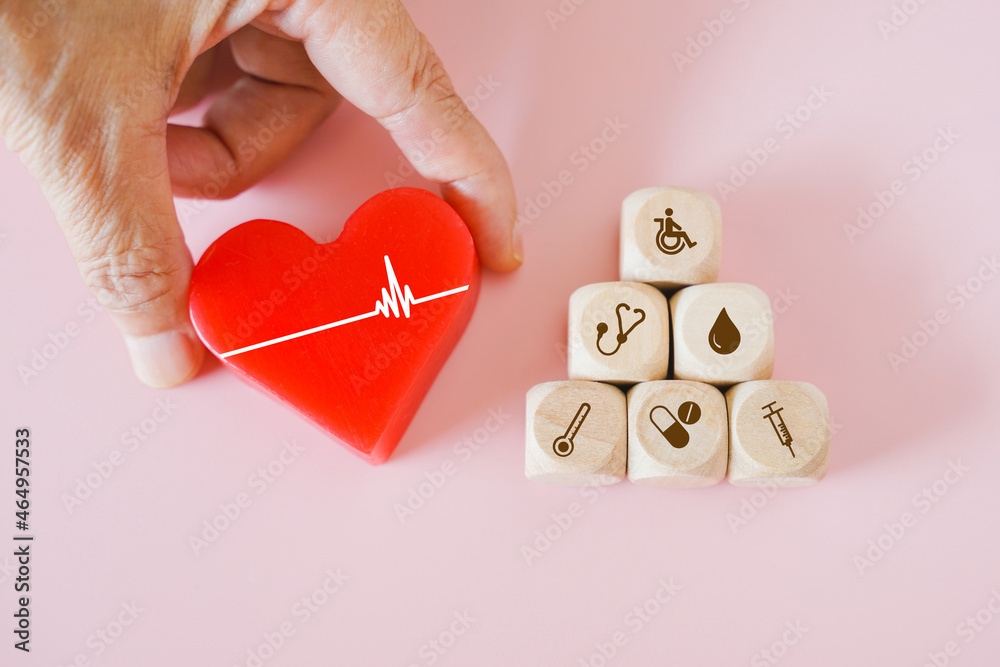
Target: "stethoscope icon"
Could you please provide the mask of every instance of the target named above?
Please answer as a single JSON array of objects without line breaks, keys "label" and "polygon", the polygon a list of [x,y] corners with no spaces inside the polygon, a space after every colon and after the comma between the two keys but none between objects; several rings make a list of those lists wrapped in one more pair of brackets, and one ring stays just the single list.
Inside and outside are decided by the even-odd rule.
[{"label": "stethoscope icon", "polygon": [[[611,356],[617,353],[620,348],[627,340],[629,335],[645,318],[645,314],[642,309],[636,308],[633,310],[625,303],[619,303],[615,309],[618,325],[619,332],[616,337],[617,345],[611,352],[604,351],[601,347],[601,343],[602,337],[608,332],[608,325],[603,322],[597,324],[597,337],[596,346],[599,352],[605,356]],[[634,322],[627,330],[623,330],[621,310],[623,309],[631,311],[639,315],[639,319]]]}]

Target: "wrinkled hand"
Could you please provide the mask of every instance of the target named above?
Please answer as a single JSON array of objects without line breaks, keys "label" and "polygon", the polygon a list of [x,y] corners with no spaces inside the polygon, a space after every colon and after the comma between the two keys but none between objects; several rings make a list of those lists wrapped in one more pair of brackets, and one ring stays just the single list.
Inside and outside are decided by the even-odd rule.
[{"label": "wrinkled hand", "polygon": [[[228,198],[253,185],[289,155],[334,108],[342,96],[381,123],[421,175],[441,184],[443,196],[468,223],[484,266],[505,272],[520,265],[520,241],[514,227],[515,201],[509,171],[497,147],[456,93],[438,57],[397,0],[0,0],[0,130],[8,147],[17,152],[42,189],[65,234],[83,277],[123,333],[137,377],[151,386],[167,388],[194,377],[205,353],[189,321],[187,299],[192,261],[176,216],[172,195]],[[168,125],[168,115],[199,100],[216,46],[225,39],[244,76],[214,101],[199,128]],[[277,122],[281,129],[265,142],[247,140]],[[231,180],[222,189],[209,175],[230,174]]]}]

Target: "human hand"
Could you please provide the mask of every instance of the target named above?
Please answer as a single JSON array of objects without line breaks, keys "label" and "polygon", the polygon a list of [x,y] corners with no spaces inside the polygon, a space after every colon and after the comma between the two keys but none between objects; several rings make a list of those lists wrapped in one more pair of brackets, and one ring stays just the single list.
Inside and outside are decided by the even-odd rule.
[{"label": "human hand", "polygon": [[[484,266],[501,271],[513,270],[521,263],[521,243],[515,228],[516,206],[510,174],[500,151],[456,93],[437,55],[396,0],[0,0],[0,130],[9,149],[16,151],[40,186],[65,234],[83,278],[122,332],[137,377],[152,387],[171,387],[195,376],[205,353],[188,318],[188,291],[193,262],[176,217],[172,195],[228,198],[253,185],[286,158],[334,108],[342,96],[381,123],[420,174],[441,184],[442,194],[468,224]],[[216,46],[226,39],[244,76],[214,101],[200,129],[167,124],[171,113],[198,100]],[[286,125],[268,142],[248,145],[246,141],[278,118]],[[221,189],[208,175],[228,173],[232,179]]]}]

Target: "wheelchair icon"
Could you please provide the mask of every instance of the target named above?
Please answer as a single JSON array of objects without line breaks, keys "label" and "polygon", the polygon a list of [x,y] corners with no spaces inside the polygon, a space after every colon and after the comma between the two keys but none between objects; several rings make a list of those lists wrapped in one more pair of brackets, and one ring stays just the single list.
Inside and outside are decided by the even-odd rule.
[{"label": "wheelchair icon", "polygon": [[671,218],[673,212],[670,207],[665,210],[665,217],[661,218],[654,218],[654,222],[660,223],[660,228],[656,238],[656,243],[659,250],[668,255],[674,255],[679,253],[687,247],[694,247],[698,243],[691,240],[687,233],[683,231],[680,225]]}]

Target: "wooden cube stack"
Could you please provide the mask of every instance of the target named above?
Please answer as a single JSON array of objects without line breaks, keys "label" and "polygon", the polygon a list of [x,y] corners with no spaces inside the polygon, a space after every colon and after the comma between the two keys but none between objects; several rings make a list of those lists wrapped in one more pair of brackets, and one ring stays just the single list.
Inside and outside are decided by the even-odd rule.
[{"label": "wooden cube stack", "polygon": [[657,187],[638,190],[623,201],[620,237],[620,282],[597,283],[576,289],[569,302],[568,381],[543,383],[529,390],[527,398],[525,475],[531,480],[568,485],[606,485],[628,478],[636,485],[687,488],[717,484],[728,474],[731,484],[797,486],[813,484],[826,474],[831,426],[826,398],[815,386],[804,382],[770,381],[774,358],[773,316],[767,295],[754,285],[718,282],[721,242],[720,207],[709,194],[686,188]]}]

